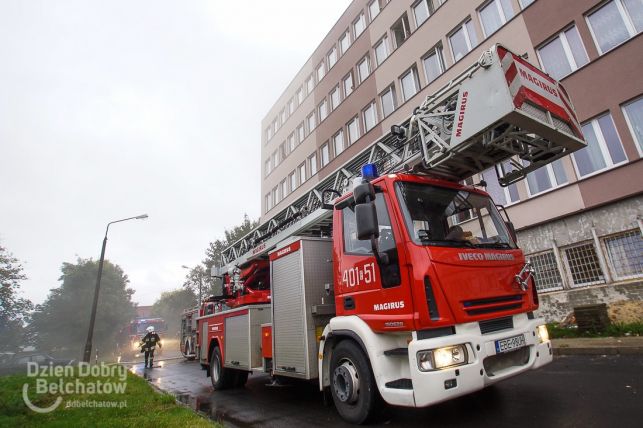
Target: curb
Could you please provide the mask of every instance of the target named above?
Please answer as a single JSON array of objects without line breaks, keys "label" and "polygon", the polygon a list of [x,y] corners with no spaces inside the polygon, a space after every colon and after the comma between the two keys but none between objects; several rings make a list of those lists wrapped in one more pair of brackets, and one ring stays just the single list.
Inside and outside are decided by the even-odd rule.
[{"label": "curb", "polygon": [[553,347],[553,355],[557,356],[564,355],[643,355],[643,347],[639,346],[634,346],[630,347]]}]

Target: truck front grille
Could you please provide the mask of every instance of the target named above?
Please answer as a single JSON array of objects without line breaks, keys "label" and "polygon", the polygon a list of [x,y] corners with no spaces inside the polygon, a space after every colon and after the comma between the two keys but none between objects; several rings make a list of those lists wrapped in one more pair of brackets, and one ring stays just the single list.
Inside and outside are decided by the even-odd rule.
[{"label": "truck front grille", "polygon": [[513,328],[513,317],[505,317],[488,320],[480,321],[479,324],[481,334],[487,334],[499,331]]},{"label": "truck front grille", "polygon": [[493,355],[488,357],[483,360],[483,365],[486,372],[489,377],[492,377],[504,370],[513,367],[517,367],[525,365],[529,361],[530,349],[529,345],[510,352]]},{"label": "truck front grille", "polygon": [[509,310],[517,309],[521,307],[523,303],[523,295],[509,295],[507,296],[502,296],[480,299],[464,301],[463,303],[464,309],[468,315],[480,315]]}]

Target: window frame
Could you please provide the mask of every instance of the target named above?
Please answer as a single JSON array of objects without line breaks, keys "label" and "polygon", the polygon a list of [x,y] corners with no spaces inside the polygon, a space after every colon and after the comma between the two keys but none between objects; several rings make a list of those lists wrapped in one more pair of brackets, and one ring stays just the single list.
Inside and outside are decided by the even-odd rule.
[{"label": "window frame", "polygon": [[[368,14],[369,12],[369,18],[370,22],[374,22],[373,21],[381,12],[382,8],[379,2],[379,0],[373,0],[367,4]],[[372,13],[372,7],[373,3],[377,5],[377,12],[374,16]]]},{"label": "window frame", "polygon": [[[421,58],[422,66],[424,70],[424,74],[427,84],[430,84],[439,78],[446,70],[446,65],[444,59],[442,43],[438,43],[425,54]],[[441,70],[439,74],[434,78],[430,80],[427,72],[427,68],[425,62],[431,55],[437,55],[439,65]]]},{"label": "window frame", "polygon": [[310,175],[311,179],[314,175],[316,175],[318,171],[317,154],[317,151],[315,151],[307,158],[308,164],[309,162]]},{"label": "window frame", "polygon": [[[589,57],[585,46],[575,23],[573,23],[562,30],[535,49],[539,63],[542,69],[549,74],[551,73],[546,70],[540,51],[551,43],[560,38],[562,47],[571,70],[569,73],[559,77],[555,77],[558,81],[572,74],[590,63]],[[573,29],[575,29],[579,37],[587,61],[584,65],[578,66],[571,47],[567,38],[566,32]]]},{"label": "window frame", "polygon": [[[621,0],[610,0],[603,2],[585,14],[585,21],[593,40],[600,57],[601,56],[617,48],[635,37],[643,31],[637,32],[629,13],[623,4]],[[612,2],[615,2],[621,18],[622,19],[629,37],[625,40],[615,45],[603,52],[596,37],[596,35],[589,19],[591,15],[597,12]]]},{"label": "window frame", "polygon": [[[346,133],[347,137],[348,145],[349,146],[355,143],[361,136],[361,132],[360,127],[359,118],[356,114],[351,120],[347,122],[346,127],[347,132]],[[357,133],[357,135],[353,142],[351,135],[351,127],[352,123],[356,125]]]},{"label": "window frame", "polygon": [[[328,68],[327,73],[337,62],[339,57],[338,56],[338,51],[337,46],[333,45],[333,47],[327,52],[326,56],[328,63]],[[334,57],[334,61],[331,61],[331,57]]]},{"label": "window frame", "polygon": [[[331,160],[330,157],[330,151],[329,142],[327,141],[321,146],[320,147],[320,169],[323,168],[329,164]],[[324,163],[324,151],[326,154],[326,160]]]},{"label": "window frame", "polygon": [[[551,186],[547,189],[537,192],[533,193],[526,176],[524,180],[527,192],[528,198],[530,198],[542,195],[557,189],[568,184],[569,184],[569,178],[566,177],[566,182],[559,183],[557,178],[553,169],[553,162],[540,167],[546,169],[547,175]],[[563,166],[564,171],[564,166],[562,163],[562,158],[561,160],[561,166]],[[539,170],[536,170],[531,173],[534,173]]]},{"label": "window frame", "polygon": [[[362,123],[364,127],[364,133],[367,134],[371,130],[375,128],[379,121],[377,110],[377,104],[375,100],[372,100],[366,107],[362,109]],[[374,118],[374,122],[372,127],[368,128],[366,120],[366,112],[372,109],[373,114]]]},{"label": "window frame", "polygon": [[[578,166],[574,153],[571,154],[572,161],[575,173],[578,181],[594,176],[628,163],[629,159],[623,145],[623,141],[620,135],[610,111],[609,110],[586,121],[585,124],[591,124],[598,143],[604,161],[606,165],[605,167],[592,172],[585,175],[581,175]],[[606,142],[599,124],[598,120],[605,116],[609,116],[622,149],[625,158],[622,162],[614,163],[613,161]],[[585,125],[582,123],[581,127]]]},{"label": "window frame", "polygon": [[[357,40],[358,37],[362,34],[363,34],[366,29],[367,25],[366,18],[364,11],[362,9],[356,19],[353,20],[351,24],[351,28],[353,32],[353,40]],[[356,30],[356,24],[360,22],[364,23],[363,24],[363,26],[359,34]]]},{"label": "window frame", "polygon": [[[329,113],[328,107],[328,103],[326,98],[322,98],[324,99],[318,104],[317,108],[317,112],[319,116],[319,120],[320,124],[322,122],[328,117]],[[324,109],[324,114],[322,114],[322,106]]]},{"label": "window frame", "polygon": [[[378,67],[387,60],[390,55],[388,41],[388,36],[386,33],[384,36],[379,39],[373,47],[376,67]],[[377,53],[377,47],[381,45],[384,46],[385,52],[386,53],[384,58],[380,61],[379,61]]]},{"label": "window frame", "polygon": [[[423,24],[430,18],[432,14],[431,7],[429,4],[429,0],[419,0],[412,4],[411,7],[414,19],[415,28],[417,29],[418,28]],[[419,24],[417,18],[416,9],[420,4],[424,4],[427,14],[426,18],[421,22]]]},{"label": "window frame", "polygon": [[[305,133],[307,130],[307,135],[308,135],[313,132],[313,130],[317,127],[317,123],[315,111],[313,111],[308,116],[307,114],[305,123],[306,127]],[[312,127],[311,124],[311,120],[312,122]]]},{"label": "window frame", "polygon": [[[449,33],[448,33],[447,37],[454,64],[460,61],[478,45],[477,40],[477,34],[476,37],[476,45],[473,44],[467,26],[468,23],[473,23],[472,19],[469,17],[466,19]],[[452,37],[461,30],[465,31],[464,32],[465,37],[465,42],[467,46],[468,50],[460,59],[456,59],[454,49],[453,50]]]},{"label": "window frame", "polygon": [[[302,162],[297,168],[297,172],[299,180],[299,186],[300,186],[307,181],[306,161]],[[303,170],[303,175],[302,173]]]},{"label": "window frame", "polygon": [[[357,66],[358,84],[360,84],[364,82],[371,74],[372,73],[370,63],[370,56],[368,53],[358,61]],[[362,76],[362,71],[361,67],[363,63],[366,63],[366,68],[367,72],[365,76]]]},{"label": "window frame", "polygon": [[[502,0],[490,0],[482,5],[477,9],[477,13],[481,28],[483,33],[484,39],[492,35],[501,29],[512,19],[516,16],[515,11],[511,10],[514,12],[513,17],[507,18],[504,10],[501,3]],[[498,28],[488,34],[483,20],[481,12],[488,7],[492,5],[490,4],[495,4],[497,13],[498,12],[501,24]],[[513,2],[510,1],[509,3],[513,10]]]},{"label": "window frame", "polygon": [[[325,61],[322,58],[322,60],[319,64],[316,69],[316,75],[317,81],[318,83],[322,81],[326,74],[327,73]],[[322,71],[320,77],[320,70]]]},{"label": "window frame", "polygon": [[[337,132],[333,134],[331,138],[332,144],[333,154],[335,158],[345,151],[346,147],[345,146],[344,133],[342,128],[340,128]],[[341,138],[341,150],[337,152],[337,143]]]},{"label": "window frame", "polygon": [[[395,88],[395,84],[391,84],[383,91],[379,95],[381,108],[382,118],[384,119],[388,117],[394,113],[397,109],[397,100]],[[392,110],[388,115],[384,110],[385,103],[383,99],[385,95],[391,93],[393,108]]]},{"label": "window frame", "polygon": [[[621,110],[625,118],[632,139],[636,146],[640,157],[643,157],[643,139],[639,142],[630,118],[629,115],[625,109],[628,106],[633,104],[637,102],[643,102],[643,95],[638,96],[626,102],[621,104]],[[643,124],[640,125],[643,126]]]},{"label": "window frame", "polygon": [[[408,69],[398,78],[399,82],[402,99],[402,103],[405,103],[419,93],[421,89],[419,78],[416,65],[415,64]],[[403,80],[408,74],[412,74],[415,88],[415,92],[411,95],[407,97],[405,93],[404,87]]]},{"label": "window frame", "polygon": [[[339,39],[339,47],[340,57],[344,55],[350,48],[352,44],[351,38],[351,34],[350,29],[347,29],[344,33]],[[345,49],[344,48],[342,42],[343,40],[347,40],[347,45]]]},{"label": "window frame", "polygon": [[[353,75],[353,71],[352,69],[342,78],[341,82],[342,90],[344,99],[345,99],[353,93],[355,89],[355,83]],[[351,85],[350,90],[351,91],[347,92],[346,87],[346,83],[349,78],[350,78]]]},{"label": "window frame", "polygon": [[[337,109],[342,102],[342,99],[340,86],[338,83],[329,94],[330,106],[330,112],[331,112]],[[337,95],[337,104],[335,105],[333,101],[333,94],[336,93]]]}]

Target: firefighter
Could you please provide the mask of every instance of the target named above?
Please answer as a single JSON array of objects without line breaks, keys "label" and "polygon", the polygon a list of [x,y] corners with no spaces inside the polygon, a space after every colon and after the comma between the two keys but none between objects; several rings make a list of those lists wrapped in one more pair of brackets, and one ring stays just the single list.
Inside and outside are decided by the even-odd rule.
[{"label": "firefighter", "polygon": [[148,368],[148,361],[149,359],[149,368],[152,368],[153,364],[154,353],[157,343],[160,349],[162,346],[159,335],[155,331],[154,326],[150,326],[146,329],[147,331],[146,335],[141,339],[141,350],[144,354],[145,362],[145,368]]}]

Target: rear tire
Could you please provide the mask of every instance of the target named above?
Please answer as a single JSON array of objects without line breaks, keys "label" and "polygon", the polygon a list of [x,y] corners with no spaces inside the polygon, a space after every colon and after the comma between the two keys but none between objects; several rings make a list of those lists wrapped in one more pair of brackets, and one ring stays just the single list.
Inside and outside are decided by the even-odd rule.
[{"label": "rear tire", "polygon": [[210,364],[210,372],[211,382],[214,390],[223,390],[228,389],[235,385],[235,374],[232,370],[224,368],[222,359],[219,347],[218,346],[213,349]]},{"label": "rear tire", "polygon": [[358,345],[349,340],[344,340],[337,345],[333,352],[330,364],[331,390],[333,401],[338,412],[343,419],[353,424],[362,424],[373,418],[381,407],[381,398],[368,360]]}]

